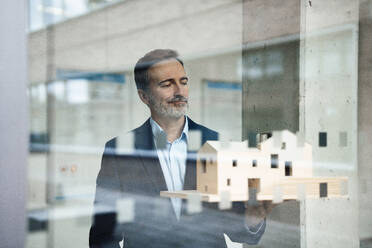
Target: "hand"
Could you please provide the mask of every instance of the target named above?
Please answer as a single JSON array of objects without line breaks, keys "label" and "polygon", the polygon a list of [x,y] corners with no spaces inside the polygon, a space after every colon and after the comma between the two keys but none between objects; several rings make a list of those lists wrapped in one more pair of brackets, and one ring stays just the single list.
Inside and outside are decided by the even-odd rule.
[{"label": "hand", "polygon": [[250,226],[255,226],[259,224],[266,216],[270,214],[273,208],[279,204],[273,204],[272,201],[257,201],[256,204],[250,205],[252,204],[246,204],[245,216],[247,225]]}]

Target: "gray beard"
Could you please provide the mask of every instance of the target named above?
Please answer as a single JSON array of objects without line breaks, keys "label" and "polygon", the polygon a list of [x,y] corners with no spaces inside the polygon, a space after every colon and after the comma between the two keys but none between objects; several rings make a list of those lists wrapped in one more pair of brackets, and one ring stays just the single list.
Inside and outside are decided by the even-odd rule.
[{"label": "gray beard", "polygon": [[185,106],[181,107],[176,107],[165,105],[164,105],[159,101],[151,94],[148,94],[149,100],[149,102],[153,109],[158,115],[168,118],[177,118],[177,119],[185,115],[186,115],[188,107],[188,102]]}]

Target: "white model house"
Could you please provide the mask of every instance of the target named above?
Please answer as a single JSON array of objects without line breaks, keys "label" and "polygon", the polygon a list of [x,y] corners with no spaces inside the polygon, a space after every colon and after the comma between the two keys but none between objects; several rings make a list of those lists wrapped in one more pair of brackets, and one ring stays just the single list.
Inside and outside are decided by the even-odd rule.
[{"label": "white model house", "polygon": [[297,136],[289,131],[286,130],[278,132],[274,132],[273,136],[263,141],[256,147],[252,148],[248,146],[247,142],[233,142],[207,141],[199,150],[197,156],[197,191],[166,192],[162,192],[162,196],[186,198],[188,194],[201,194],[203,201],[219,201],[222,193],[228,193],[232,201],[249,201],[250,189],[254,189],[257,200],[272,200],[276,191],[280,191],[282,199],[298,199],[298,194],[299,186],[303,185],[304,194],[308,197],[329,197],[342,195],[345,187],[343,184],[347,182],[347,178],[341,177],[333,178],[313,177],[312,168],[312,146],[306,142],[301,144]]}]

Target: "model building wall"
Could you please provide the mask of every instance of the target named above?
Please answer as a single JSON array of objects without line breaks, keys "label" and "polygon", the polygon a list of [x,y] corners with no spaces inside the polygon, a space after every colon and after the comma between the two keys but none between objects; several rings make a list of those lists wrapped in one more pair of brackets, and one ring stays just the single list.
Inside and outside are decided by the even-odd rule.
[{"label": "model building wall", "polygon": [[219,191],[216,178],[218,177],[217,154],[215,150],[208,143],[204,143],[206,144],[199,149],[197,160],[197,190],[200,192],[212,194],[218,194]]},{"label": "model building wall", "polygon": [[312,171],[311,146],[305,143],[300,146],[296,135],[286,130],[277,133],[271,138],[264,141],[256,148],[249,148],[247,142],[236,142],[222,143],[218,141],[209,141],[205,143],[199,151],[198,155],[197,170],[197,190],[202,193],[213,194],[220,194],[225,191],[231,192],[234,196],[238,196],[242,199],[248,198],[249,187],[255,187],[258,193],[265,194],[273,194],[273,185],[278,185],[283,178],[312,177]]}]

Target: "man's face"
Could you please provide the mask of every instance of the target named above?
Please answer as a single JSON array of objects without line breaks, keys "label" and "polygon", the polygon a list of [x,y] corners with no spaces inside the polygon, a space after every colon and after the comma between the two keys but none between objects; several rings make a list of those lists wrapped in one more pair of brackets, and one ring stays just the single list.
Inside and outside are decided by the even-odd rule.
[{"label": "man's face", "polygon": [[182,65],[175,59],[165,60],[152,66],[148,71],[150,80],[149,89],[147,93],[148,97],[148,104],[151,110],[160,116],[168,118],[179,118],[185,115],[188,107],[188,79]]}]

